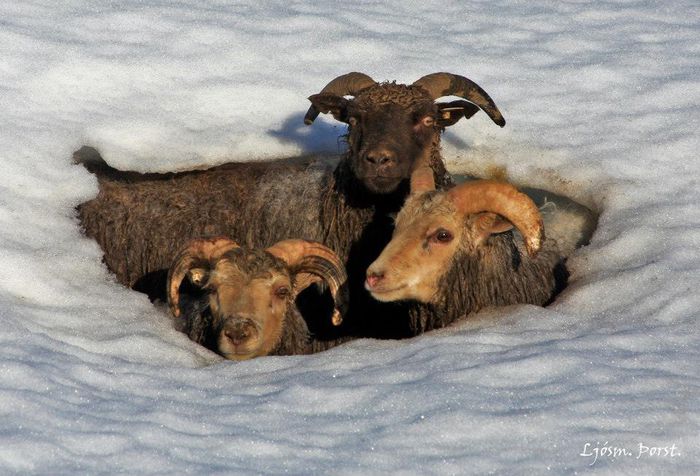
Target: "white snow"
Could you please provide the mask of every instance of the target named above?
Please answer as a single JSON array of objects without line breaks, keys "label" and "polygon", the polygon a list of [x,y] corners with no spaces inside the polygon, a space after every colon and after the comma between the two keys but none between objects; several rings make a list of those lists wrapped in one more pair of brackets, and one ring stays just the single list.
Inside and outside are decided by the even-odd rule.
[{"label": "white snow", "polygon": [[[700,169],[698,136],[700,93],[700,6],[696,1],[526,2],[252,2],[121,0],[112,2],[27,0],[0,4],[0,372],[0,474],[248,474],[252,473],[561,474],[700,474],[700,350],[697,318],[700,307]],[[357,69],[377,79],[410,82],[427,73],[443,70],[466,75],[487,89],[509,122],[500,130],[482,113],[449,129],[443,149],[451,170],[484,175],[494,167],[505,168],[512,181],[569,196],[601,213],[592,243],[570,259],[571,284],[551,307],[518,306],[484,311],[465,323],[408,341],[359,341],[313,356],[264,358],[242,363],[224,362],[173,330],[166,312],[116,282],[101,262],[100,247],[80,234],[73,207],[97,194],[96,178],[71,162],[71,153],[84,145],[95,146],[114,167],[143,171],[167,171],[254,159],[338,151],[337,138],[345,129],[325,116],[308,128],[301,123],[310,96],[337,75]]]}]

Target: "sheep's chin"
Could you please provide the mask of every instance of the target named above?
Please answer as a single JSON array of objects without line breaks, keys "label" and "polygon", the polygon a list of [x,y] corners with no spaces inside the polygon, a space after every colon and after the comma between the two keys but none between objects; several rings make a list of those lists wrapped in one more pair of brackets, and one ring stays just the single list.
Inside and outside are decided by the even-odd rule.
[{"label": "sheep's chin", "polygon": [[228,360],[239,361],[247,360],[252,359],[259,356],[259,353],[256,351],[249,351],[245,352],[237,351],[231,352],[220,352],[223,357]]},{"label": "sheep's chin", "polygon": [[369,291],[373,298],[379,301],[384,302],[402,301],[403,300],[413,299],[410,292],[410,288],[405,284],[400,284],[398,285],[394,285],[389,288],[385,286],[369,289],[366,284],[366,289]]},{"label": "sheep's chin", "polygon": [[372,177],[367,177],[363,178],[363,182],[366,188],[371,192],[375,194],[389,194],[395,192],[403,179],[402,177],[380,177],[374,176]]},{"label": "sheep's chin", "polygon": [[386,282],[372,288],[365,281],[365,289],[371,294],[373,298],[381,302],[411,301],[415,301],[428,304],[433,302],[435,296],[434,287],[429,286],[416,280],[409,280],[408,282],[390,283]]},{"label": "sheep's chin", "polygon": [[225,359],[230,360],[239,361],[252,359],[264,355],[261,351],[262,343],[258,342],[252,345],[250,344],[235,346],[229,344],[225,345],[219,344],[219,354],[223,356]]}]

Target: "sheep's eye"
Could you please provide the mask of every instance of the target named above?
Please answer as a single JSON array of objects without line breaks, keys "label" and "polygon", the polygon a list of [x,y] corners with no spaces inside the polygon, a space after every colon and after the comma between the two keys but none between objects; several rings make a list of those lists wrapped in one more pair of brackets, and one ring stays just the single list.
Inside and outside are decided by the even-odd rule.
[{"label": "sheep's eye", "polygon": [[430,116],[427,116],[422,119],[422,124],[426,127],[430,127],[434,126],[435,122],[434,118]]},{"label": "sheep's eye", "polygon": [[449,231],[441,228],[436,231],[432,236],[432,240],[441,243],[449,243],[454,238],[453,234]]},{"label": "sheep's eye", "polygon": [[277,288],[276,288],[274,292],[275,296],[279,298],[283,298],[287,297],[290,293],[290,291],[289,287],[285,286],[281,286]]},{"label": "sheep's eye", "polygon": [[350,117],[348,120],[349,125],[352,126],[356,126],[358,121],[357,120],[355,117]]}]

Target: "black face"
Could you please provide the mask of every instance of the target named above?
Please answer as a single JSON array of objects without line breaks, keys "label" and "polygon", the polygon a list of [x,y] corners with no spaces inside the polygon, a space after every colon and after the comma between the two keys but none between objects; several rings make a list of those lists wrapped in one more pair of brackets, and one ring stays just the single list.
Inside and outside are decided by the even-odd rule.
[{"label": "black face", "polygon": [[362,181],[369,191],[379,194],[389,194],[396,190],[400,183],[409,178],[415,161],[421,155],[424,148],[428,146],[434,132],[434,107],[430,103],[418,109],[410,109],[391,103],[369,110],[360,110],[349,103],[346,120],[349,125],[348,141],[351,149],[351,168],[358,179]]},{"label": "black face", "polygon": [[[416,91],[411,92],[414,97],[408,99],[406,86],[394,85],[384,85],[371,89],[371,98],[365,93],[351,100],[328,93],[320,93],[309,98],[317,112],[330,113],[338,120],[347,123],[349,127],[348,142],[351,150],[350,159],[350,167],[356,178],[360,180],[370,192],[380,194],[389,194],[395,191],[403,181],[408,180],[416,160],[430,144],[433,137],[443,126],[437,123],[438,107],[430,98],[416,98]],[[395,93],[401,101],[395,102],[385,99]]]}]

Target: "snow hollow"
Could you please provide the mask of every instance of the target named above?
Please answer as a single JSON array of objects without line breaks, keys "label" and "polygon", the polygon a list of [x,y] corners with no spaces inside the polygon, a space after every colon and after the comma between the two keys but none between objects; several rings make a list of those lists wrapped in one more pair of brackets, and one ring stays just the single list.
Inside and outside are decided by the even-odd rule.
[{"label": "snow hollow", "polygon": [[[700,93],[698,2],[619,1],[602,3],[500,2],[236,2],[64,1],[58,5],[31,0],[0,5],[0,321],[0,472],[4,474],[248,474],[252,473],[339,474],[405,473],[410,474],[698,474],[700,470],[700,346],[697,318],[700,301],[700,165],[697,159]],[[379,80],[410,82],[429,72],[448,71],[470,77],[490,92],[509,123],[501,130],[482,113],[449,129],[442,142],[450,171],[479,176],[494,168],[504,169],[513,182],[570,197],[600,214],[593,240],[569,259],[570,285],[550,307],[516,306],[484,311],[457,326],[402,342],[361,340],[312,356],[263,358],[241,363],[224,362],[174,330],[164,309],[154,307],[145,296],[119,286],[101,262],[101,249],[80,233],[74,207],[98,193],[95,177],[71,162],[71,153],[85,145],[97,148],[110,165],[123,170],[174,171],[235,161],[337,152],[342,126],[325,117],[309,128],[302,125],[308,97],[336,75],[360,70]]]}]

